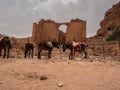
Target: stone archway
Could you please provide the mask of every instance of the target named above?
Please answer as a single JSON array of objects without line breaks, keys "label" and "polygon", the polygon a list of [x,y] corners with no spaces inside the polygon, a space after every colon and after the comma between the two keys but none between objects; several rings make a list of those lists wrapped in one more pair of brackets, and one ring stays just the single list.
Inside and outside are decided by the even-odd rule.
[{"label": "stone archway", "polygon": [[63,24],[62,23],[59,27],[59,31],[60,30],[65,33],[66,33],[67,29],[67,25]]},{"label": "stone archway", "polygon": [[78,19],[73,19],[69,22],[66,22],[60,23],[50,20],[46,20],[42,19],[37,23],[33,23],[33,27],[32,38],[35,43],[39,43],[39,42],[48,40],[49,37],[50,40],[54,40],[55,39],[61,43],[68,42],[70,42],[74,40],[77,41],[85,41],[86,39],[86,21],[85,21]]},{"label": "stone archway", "polygon": [[68,26],[66,24],[62,23],[58,25],[59,34],[58,35],[58,39],[60,44],[61,44],[65,43],[66,39],[66,34]]}]

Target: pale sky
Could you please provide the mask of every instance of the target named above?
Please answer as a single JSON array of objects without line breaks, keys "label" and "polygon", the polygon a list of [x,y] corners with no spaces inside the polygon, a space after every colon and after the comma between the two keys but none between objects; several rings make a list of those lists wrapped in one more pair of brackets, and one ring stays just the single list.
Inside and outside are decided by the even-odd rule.
[{"label": "pale sky", "polygon": [[19,38],[25,37],[32,36],[32,28],[33,22],[37,22],[41,19],[51,19],[57,22],[68,22],[72,19],[80,18],[81,19],[87,21],[87,37],[89,37],[95,35],[97,30],[98,30],[100,21],[103,20],[105,12],[110,8],[111,8],[113,4],[115,4],[119,2],[119,0],[0,0],[0,34],[2,34],[12,36]]}]

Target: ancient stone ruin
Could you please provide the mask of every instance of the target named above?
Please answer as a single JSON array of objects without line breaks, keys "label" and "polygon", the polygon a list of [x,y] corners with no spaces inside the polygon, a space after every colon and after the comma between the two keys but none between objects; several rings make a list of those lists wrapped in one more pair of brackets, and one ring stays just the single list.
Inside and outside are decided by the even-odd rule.
[{"label": "ancient stone ruin", "polygon": [[[35,43],[38,43],[42,41],[51,40],[56,40],[62,43],[63,42],[70,42],[74,40],[77,41],[86,41],[86,21],[85,21],[78,19],[73,19],[69,22],[66,22],[60,23],[50,20],[46,20],[42,19],[37,23],[33,23],[33,26],[32,39]],[[62,30],[59,30],[59,27],[62,25],[66,25],[67,27],[65,34]]]}]

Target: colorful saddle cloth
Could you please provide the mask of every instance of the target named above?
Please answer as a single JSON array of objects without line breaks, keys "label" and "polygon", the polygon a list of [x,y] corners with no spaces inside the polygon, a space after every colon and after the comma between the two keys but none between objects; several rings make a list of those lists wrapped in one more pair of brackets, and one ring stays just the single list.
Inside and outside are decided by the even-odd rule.
[{"label": "colorful saddle cloth", "polygon": [[72,44],[74,48],[80,47],[80,44],[82,43],[78,42],[74,42],[73,40]]}]

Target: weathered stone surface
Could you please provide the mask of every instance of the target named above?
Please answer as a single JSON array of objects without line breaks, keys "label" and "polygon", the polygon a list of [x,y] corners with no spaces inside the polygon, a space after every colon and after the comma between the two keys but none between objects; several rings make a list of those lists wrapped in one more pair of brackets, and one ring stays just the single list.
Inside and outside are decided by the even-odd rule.
[{"label": "weathered stone surface", "polygon": [[38,24],[34,23],[33,22],[33,27],[32,38],[34,42],[38,43],[42,41],[51,40],[57,40],[58,42],[58,30],[57,26],[55,22],[51,20],[47,20],[41,19]]},{"label": "weathered stone surface", "polygon": [[102,36],[107,36],[108,34],[107,28],[109,27],[111,23],[115,22],[120,25],[120,2],[118,2],[118,3],[112,6],[112,8],[111,8],[105,13],[105,17],[104,18],[101,22],[100,24],[101,28],[97,31],[97,35]]},{"label": "weathered stone surface", "polygon": [[69,42],[74,41],[72,40],[77,41],[85,41],[86,39],[86,21],[78,20],[80,19],[76,19],[74,20],[70,20],[72,21],[68,24],[68,28],[66,34],[66,41]]}]

